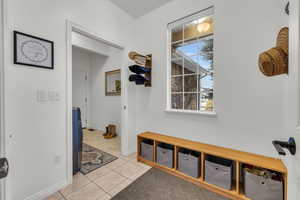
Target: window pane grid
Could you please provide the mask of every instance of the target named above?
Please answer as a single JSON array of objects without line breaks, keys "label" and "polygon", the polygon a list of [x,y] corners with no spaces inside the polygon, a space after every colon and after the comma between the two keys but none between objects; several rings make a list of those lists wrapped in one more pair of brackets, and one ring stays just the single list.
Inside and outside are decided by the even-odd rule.
[{"label": "window pane grid", "polygon": [[[172,65],[170,76],[171,87],[170,94],[171,109],[188,110],[209,111],[213,111],[213,105],[212,103],[213,93],[213,34],[212,30],[207,34],[200,34],[194,30],[199,30],[200,22],[204,20],[202,18],[181,25],[171,30],[172,35],[171,46],[171,57],[170,61]],[[205,17],[205,23],[212,23],[212,17]],[[195,21],[199,21],[196,24]]]}]

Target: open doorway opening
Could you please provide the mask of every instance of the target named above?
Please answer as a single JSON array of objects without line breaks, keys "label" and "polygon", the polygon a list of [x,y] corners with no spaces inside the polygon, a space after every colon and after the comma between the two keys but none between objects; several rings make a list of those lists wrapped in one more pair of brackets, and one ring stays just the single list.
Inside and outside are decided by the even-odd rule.
[{"label": "open doorway opening", "polygon": [[122,108],[121,104],[122,100],[122,91],[121,93],[122,83],[121,68],[123,56],[123,49],[105,43],[78,32],[72,30],[72,113],[73,157],[73,174],[79,171],[84,174],[86,174],[103,166],[115,160],[121,153],[121,141],[122,133],[121,124]]}]

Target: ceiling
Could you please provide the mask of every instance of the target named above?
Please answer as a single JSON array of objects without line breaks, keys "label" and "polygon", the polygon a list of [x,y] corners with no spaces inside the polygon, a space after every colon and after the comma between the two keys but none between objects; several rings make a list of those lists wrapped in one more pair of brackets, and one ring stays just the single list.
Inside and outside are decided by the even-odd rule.
[{"label": "ceiling", "polygon": [[122,9],[129,14],[134,17],[138,17],[142,16],[163,5],[173,0],[109,0],[113,3]]}]

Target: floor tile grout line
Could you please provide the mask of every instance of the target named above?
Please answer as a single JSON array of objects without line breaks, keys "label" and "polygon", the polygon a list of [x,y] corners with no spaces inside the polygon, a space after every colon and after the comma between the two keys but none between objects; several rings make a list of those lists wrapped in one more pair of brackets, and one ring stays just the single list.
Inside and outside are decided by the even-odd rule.
[{"label": "floor tile grout line", "polygon": [[65,196],[60,192],[62,191],[57,191],[57,193],[59,193],[62,197],[63,199],[67,200]]},{"label": "floor tile grout line", "polygon": [[[122,181],[114,186],[115,187],[119,186],[120,185],[124,182],[126,181],[130,181],[130,184],[133,182],[129,179],[125,177],[125,180]],[[112,197],[113,197],[108,191],[107,193]],[[99,186],[100,188],[102,187],[100,186]],[[106,192],[104,189],[103,190]],[[96,185],[97,185],[97,184],[96,183]]]},{"label": "floor tile grout line", "polygon": [[[116,187],[122,184],[123,182],[128,181],[130,182],[130,185],[133,181],[132,180],[116,172],[111,169],[110,168],[111,172],[117,173],[119,175],[124,178],[124,180],[114,186]],[[94,181],[91,181],[101,189],[110,196],[113,197],[110,193],[100,186]],[[98,178],[104,177],[105,176],[102,176]],[[96,178],[95,180],[97,180]]]},{"label": "floor tile grout line", "polygon": [[64,196],[63,194],[64,199],[68,200],[68,197],[72,194],[76,192],[78,192],[86,187],[91,184],[93,184],[99,189],[110,196],[112,196],[108,193],[101,187],[96,183],[94,181],[90,181],[90,183],[87,183],[89,184],[83,186],[79,189],[71,193],[67,196]]},{"label": "floor tile grout line", "polygon": [[[120,183],[115,186],[116,187],[122,184],[123,182],[127,181],[131,182],[125,187],[127,187],[133,182],[131,180],[127,179],[128,180],[124,180],[120,182]],[[117,193],[113,196],[111,195],[113,197],[123,190],[123,189]]]},{"label": "floor tile grout line", "polygon": [[129,178],[113,170],[111,170],[124,178],[129,179]]},{"label": "floor tile grout line", "polygon": [[[130,179],[129,177],[125,176],[117,171],[115,171],[115,167],[114,169],[111,169],[111,170],[124,177],[128,179]],[[139,167],[139,166],[136,167],[139,169],[136,173],[136,174],[143,171],[144,169]],[[129,163],[132,164],[134,165],[134,163]],[[148,171],[148,170],[147,169],[147,171]],[[131,180],[132,180],[133,179],[131,179]]]},{"label": "floor tile grout line", "polygon": [[[84,184],[81,186],[80,187],[80,188],[75,191],[72,191],[69,195],[65,196],[61,191],[60,189],[59,191],[63,196],[63,197],[67,198],[67,196],[69,196],[71,194],[80,190],[84,187],[91,183],[91,181],[84,175],[80,172],[79,173],[88,180],[88,183]],[[65,187],[67,187],[73,184],[74,183],[71,184],[67,186]]]},{"label": "floor tile grout line", "polygon": [[103,193],[105,193],[111,197],[112,197],[109,193],[104,190],[104,188],[103,188],[96,183],[97,182],[92,181],[97,187],[103,191],[105,192]]},{"label": "floor tile grout line", "polygon": [[[118,172],[113,170],[114,172],[127,179],[133,180],[129,178],[130,177],[125,176],[122,174]],[[141,171],[140,169],[137,173]]]}]

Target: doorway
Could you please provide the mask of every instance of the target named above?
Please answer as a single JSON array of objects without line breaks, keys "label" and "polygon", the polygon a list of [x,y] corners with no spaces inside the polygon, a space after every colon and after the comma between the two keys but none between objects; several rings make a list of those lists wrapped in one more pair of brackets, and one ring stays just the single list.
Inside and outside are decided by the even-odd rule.
[{"label": "doorway", "polygon": [[[66,98],[67,104],[67,125],[68,129],[67,140],[68,141],[67,148],[68,161],[67,168],[68,175],[67,177],[68,183],[72,183],[73,173],[72,175],[73,164],[72,157],[73,153],[72,134],[72,108],[74,104],[81,104],[82,110],[83,126],[86,127],[84,134],[91,135],[96,139],[94,142],[100,144],[96,140],[100,138],[105,131],[105,126],[112,123],[109,121],[94,121],[102,114],[112,110],[101,101],[100,101],[103,94],[106,99],[107,103],[106,105],[111,105],[112,99],[116,100],[115,96],[105,96],[105,83],[103,79],[105,73],[111,71],[120,70],[120,76],[121,90],[118,102],[115,107],[119,108],[119,123],[116,123],[116,130],[119,137],[119,153],[123,155],[127,155],[128,141],[127,126],[125,122],[128,116],[126,106],[127,98],[126,81],[125,81],[127,70],[121,70],[122,66],[127,66],[127,61],[123,47],[115,42],[109,42],[91,31],[81,26],[69,21],[67,21],[67,94]],[[81,69],[77,75],[73,74],[74,59],[73,52],[74,49],[81,54],[87,54],[90,58],[90,68],[83,70]],[[75,87],[80,91],[81,95],[80,101],[74,103],[73,96],[73,85],[73,79],[75,76],[84,83],[79,87]],[[119,63],[110,63],[108,52],[118,56]],[[96,41],[99,45],[91,44],[91,41]],[[97,107],[97,103],[103,106],[101,107]],[[101,72],[103,76],[99,76]],[[93,47],[92,49],[87,46]]]}]

